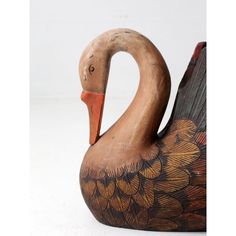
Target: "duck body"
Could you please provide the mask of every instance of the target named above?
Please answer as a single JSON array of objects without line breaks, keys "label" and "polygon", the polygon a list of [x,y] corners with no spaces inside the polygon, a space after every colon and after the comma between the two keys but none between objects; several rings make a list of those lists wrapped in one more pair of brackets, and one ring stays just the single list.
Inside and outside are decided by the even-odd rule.
[{"label": "duck body", "polygon": [[[90,146],[83,160],[80,172],[80,185],[84,199],[91,212],[99,222],[112,226],[146,230],[167,231],[206,231],[206,107],[206,96],[205,92],[206,76],[206,43],[199,43],[196,48],[180,85],[171,117],[165,128],[159,134],[157,132],[168,101],[170,89],[170,76],[166,65],[160,53],[148,39],[134,31],[126,29],[117,29],[105,33],[93,41],[87,48],[81,58],[80,69],[81,82],[86,95],[82,95],[82,100],[88,105],[90,118]],[[140,83],[134,99],[126,111],[116,123],[106,132],[102,136],[98,135],[100,127],[104,98],[110,63],[110,59],[114,53],[121,50],[130,53],[138,63],[140,71]],[[94,104],[102,104],[98,110]],[[91,74],[91,65],[93,69]]]}]

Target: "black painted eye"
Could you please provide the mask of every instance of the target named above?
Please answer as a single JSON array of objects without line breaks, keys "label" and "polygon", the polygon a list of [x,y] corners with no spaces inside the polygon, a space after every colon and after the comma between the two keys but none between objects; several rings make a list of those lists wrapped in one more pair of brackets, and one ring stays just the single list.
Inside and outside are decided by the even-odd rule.
[{"label": "black painted eye", "polygon": [[95,70],[95,67],[91,64],[88,69],[90,74],[91,76],[92,74]]}]

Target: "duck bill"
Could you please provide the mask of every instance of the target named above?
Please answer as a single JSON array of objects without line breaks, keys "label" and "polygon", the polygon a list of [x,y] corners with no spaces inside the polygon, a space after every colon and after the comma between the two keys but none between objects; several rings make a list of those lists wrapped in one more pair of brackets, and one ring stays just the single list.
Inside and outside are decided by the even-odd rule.
[{"label": "duck bill", "polygon": [[102,118],[104,103],[105,94],[101,93],[91,92],[87,91],[83,91],[81,95],[81,99],[87,106],[89,114],[90,128],[90,134],[89,143],[92,145],[96,143],[99,138],[100,131]]}]

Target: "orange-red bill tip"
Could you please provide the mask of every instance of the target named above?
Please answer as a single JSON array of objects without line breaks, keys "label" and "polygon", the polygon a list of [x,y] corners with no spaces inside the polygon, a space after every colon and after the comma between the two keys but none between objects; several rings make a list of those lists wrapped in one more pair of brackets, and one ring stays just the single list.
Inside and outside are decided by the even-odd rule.
[{"label": "orange-red bill tip", "polygon": [[101,93],[91,92],[87,91],[83,91],[81,95],[81,99],[87,106],[89,114],[90,132],[90,137],[89,142],[92,146],[98,140],[100,132],[102,117],[104,102],[105,94]]}]

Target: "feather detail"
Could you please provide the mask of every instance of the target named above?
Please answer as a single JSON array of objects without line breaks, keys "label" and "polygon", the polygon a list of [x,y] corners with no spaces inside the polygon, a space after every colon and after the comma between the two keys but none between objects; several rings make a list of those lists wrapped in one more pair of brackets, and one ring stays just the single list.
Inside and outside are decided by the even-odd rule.
[{"label": "feather detail", "polygon": [[97,195],[99,196],[95,196],[90,199],[90,207],[96,210],[101,210],[99,211],[106,209],[107,207],[108,202],[107,199],[103,198],[104,197]]},{"label": "feather detail", "polygon": [[157,159],[152,163],[154,164],[149,164],[149,162],[144,162],[143,166],[145,167],[139,171],[140,174],[146,178],[151,179],[153,179],[159,176],[161,172],[161,163],[159,159]]},{"label": "feather detail", "polygon": [[128,195],[132,195],[134,194],[138,191],[139,185],[139,179],[138,175],[134,175],[133,177],[129,177],[129,175],[126,175],[122,178],[120,178],[116,179],[116,183],[118,187],[119,187],[121,191]]},{"label": "feather detail", "polygon": [[135,201],[138,205],[142,207],[149,208],[153,206],[154,200],[153,183],[151,180],[146,180],[143,185],[143,187],[139,189],[139,190],[136,194],[132,196]]},{"label": "feather detail", "polygon": [[204,159],[199,159],[197,160],[192,163],[191,164],[190,169],[192,174],[193,173],[196,175],[205,175],[206,173],[206,160]]},{"label": "feather detail", "polygon": [[190,120],[175,120],[171,125],[165,137],[163,137],[162,142],[165,146],[165,149],[166,151],[171,150],[178,140],[179,138],[179,141],[185,141],[187,142],[191,140],[196,131],[196,125]]},{"label": "feather detail", "polygon": [[132,228],[139,229],[144,229],[146,227],[148,220],[148,212],[145,208],[141,208],[137,214],[134,210],[126,211],[124,214],[124,216],[127,222]]},{"label": "feather detail", "polygon": [[182,207],[181,203],[176,199],[172,197],[165,194],[163,194],[158,197],[158,208],[156,214],[155,213],[155,218],[168,218],[175,217],[181,214],[183,210]]},{"label": "feather detail", "polygon": [[[143,164],[143,160],[141,160],[136,163],[132,163],[128,165],[124,165],[119,168],[115,169],[105,169],[105,171],[106,175],[110,178],[116,178],[121,177],[126,173],[135,173],[141,169]],[[154,158],[153,156],[152,158]]]},{"label": "feather detail", "polygon": [[106,187],[101,181],[97,180],[97,184],[98,190],[103,197],[107,199],[111,198],[114,193],[115,189],[115,185],[113,181],[110,181],[107,185]]},{"label": "feather detail", "polygon": [[200,151],[198,147],[198,146],[193,143],[183,141],[174,145],[170,150],[169,147],[164,146],[162,150],[164,155],[167,156],[167,165],[173,167],[182,167],[187,165],[198,159],[198,158],[200,155]]},{"label": "feather detail", "polygon": [[102,214],[105,219],[110,225],[114,226],[123,227],[127,225],[124,219],[123,215],[120,215],[123,213],[113,212],[115,211],[111,208],[109,208],[102,212]]},{"label": "feather detail", "polygon": [[120,194],[114,194],[112,198],[109,199],[110,204],[115,210],[119,212],[123,212],[126,211],[129,206],[130,202],[130,196],[128,196]]},{"label": "feather detail", "polygon": [[154,190],[158,191],[162,191],[167,193],[169,192],[173,192],[181,189],[185,187],[189,184],[189,174],[185,171],[171,167],[166,167],[165,170],[166,174],[166,178],[164,179],[154,181]]},{"label": "feather detail", "polygon": [[171,126],[170,129],[170,133],[175,132],[178,134],[180,139],[185,141],[189,141],[191,140],[193,136],[196,131],[196,127],[197,128],[193,121],[192,121],[188,119],[182,119],[178,120],[175,120]]},{"label": "feather detail", "polygon": [[189,186],[184,189],[184,193],[188,200],[190,201],[198,199],[201,199],[206,197],[206,189],[202,187],[198,186]]},{"label": "feather detail", "polygon": [[206,145],[206,132],[198,132],[195,136],[195,141],[200,144],[205,145]]},{"label": "feather detail", "polygon": [[168,133],[161,141],[164,145],[166,151],[169,150],[171,150],[173,148],[177,141],[177,137],[178,133],[177,131],[173,131],[175,132]]},{"label": "feather detail", "polygon": [[94,181],[90,180],[88,181],[82,180],[80,184],[82,189],[82,191],[86,196],[90,197],[95,193],[96,187],[96,183]]},{"label": "feather detail", "polygon": [[[191,73],[185,73],[184,78],[183,78],[179,87],[172,114],[171,116],[173,120],[177,120],[187,118],[194,121],[198,129],[202,130],[205,129],[206,121],[206,102],[205,104],[206,98],[206,48],[203,48],[197,60],[197,62],[192,60],[191,61],[187,71],[191,70]],[[191,65],[194,64],[194,70],[190,69]]]}]

